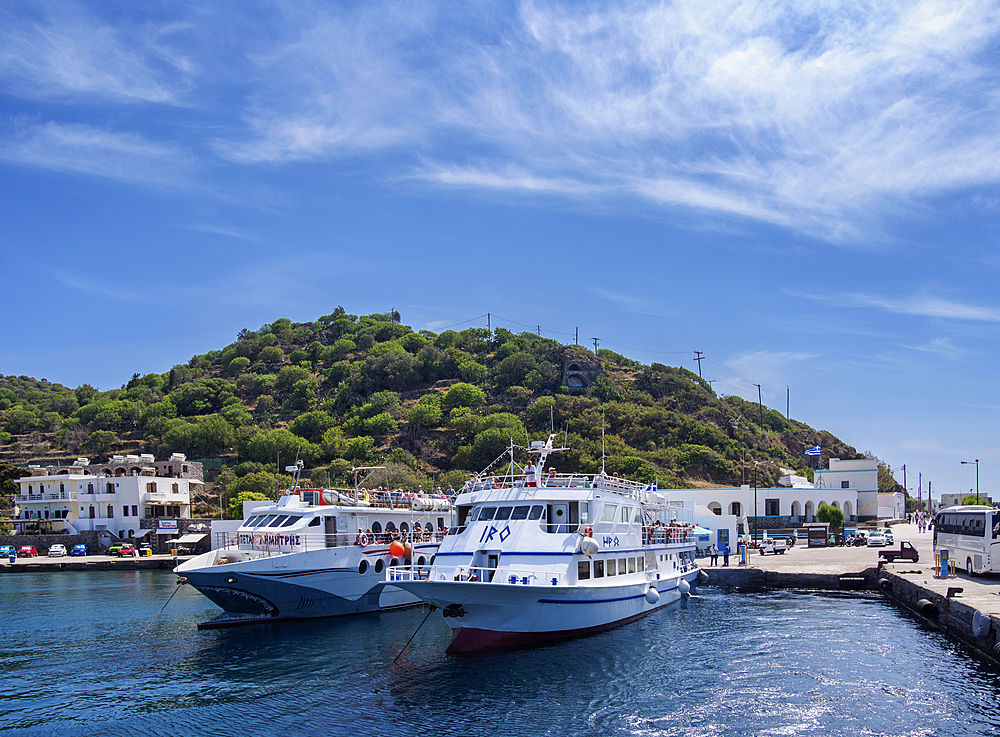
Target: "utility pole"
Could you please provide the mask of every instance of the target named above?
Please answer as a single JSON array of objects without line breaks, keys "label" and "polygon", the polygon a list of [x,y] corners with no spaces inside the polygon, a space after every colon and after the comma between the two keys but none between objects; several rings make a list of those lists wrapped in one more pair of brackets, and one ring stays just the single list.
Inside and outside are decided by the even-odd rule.
[{"label": "utility pole", "polygon": [[697,362],[698,366],[698,370],[699,378],[702,378],[702,371],[701,362],[703,359],[703,352],[699,351],[693,351],[696,355],[695,361]]},{"label": "utility pole", "polygon": [[594,343],[594,350],[595,356],[598,352],[598,347],[600,339],[596,337],[592,339]]},{"label": "utility pole", "polygon": [[539,337],[540,337],[540,325],[536,325],[536,332]]},{"label": "utility pole", "polygon": [[788,385],[786,385],[786,420],[790,419],[790,389]]},{"label": "utility pole", "polygon": [[488,331],[491,332],[491,317],[490,313],[487,313]]},{"label": "utility pole", "polygon": [[579,328],[577,327],[575,331],[575,339],[574,343],[575,345],[579,345]]},{"label": "utility pole", "polygon": [[918,500],[918,506],[922,499],[922,471],[918,475]]}]

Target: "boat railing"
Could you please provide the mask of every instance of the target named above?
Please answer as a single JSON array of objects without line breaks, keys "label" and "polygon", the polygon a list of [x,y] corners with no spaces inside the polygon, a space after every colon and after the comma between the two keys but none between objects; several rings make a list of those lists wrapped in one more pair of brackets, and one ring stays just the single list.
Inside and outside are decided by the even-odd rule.
[{"label": "boat railing", "polygon": [[394,542],[416,545],[438,543],[442,540],[445,534],[444,530],[422,533],[418,535],[394,535],[390,533],[373,534],[361,533],[284,533],[270,532],[266,528],[258,531],[253,529],[234,532],[224,532],[216,533],[216,549],[235,549],[256,551],[265,555],[277,555],[333,548],[341,548],[357,546],[367,549],[375,547],[388,547]]},{"label": "boat railing", "polygon": [[[437,566],[433,573],[435,580],[447,580],[463,583],[486,583],[510,585],[558,586],[568,584],[568,579],[565,573],[512,566],[503,566],[495,568],[466,566],[448,568]],[[410,565],[390,567],[387,571],[386,580],[390,582],[397,581],[426,580],[429,578],[430,570],[426,567]]]},{"label": "boat railing", "polygon": [[696,537],[693,533],[692,528],[680,527],[664,525],[643,526],[643,540],[645,544],[690,544],[696,542]]},{"label": "boat railing", "polygon": [[538,488],[599,489],[612,492],[636,500],[641,500],[643,492],[650,487],[646,484],[614,476],[602,475],[548,473],[531,479],[523,474],[509,475],[501,477],[490,476],[473,479],[463,488],[463,492],[476,492],[506,488]]}]

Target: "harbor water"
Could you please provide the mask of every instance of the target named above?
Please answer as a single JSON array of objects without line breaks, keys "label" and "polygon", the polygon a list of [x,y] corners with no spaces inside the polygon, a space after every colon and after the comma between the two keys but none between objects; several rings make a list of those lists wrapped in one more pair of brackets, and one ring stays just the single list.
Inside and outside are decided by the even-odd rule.
[{"label": "harbor water", "polygon": [[[727,594],[711,588],[635,623],[598,635],[534,650],[468,657],[444,655],[451,633],[440,615],[420,608],[369,616],[202,631],[195,626],[219,612],[215,606],[166,571],[32,573],[0,575],[0,732],[28,735],[249,735],[535,735],[1000,735],[1000,674],[962,648],[877,597],[803,593]],[[416,630],[414,640],[396,663],[394,659]]]}]

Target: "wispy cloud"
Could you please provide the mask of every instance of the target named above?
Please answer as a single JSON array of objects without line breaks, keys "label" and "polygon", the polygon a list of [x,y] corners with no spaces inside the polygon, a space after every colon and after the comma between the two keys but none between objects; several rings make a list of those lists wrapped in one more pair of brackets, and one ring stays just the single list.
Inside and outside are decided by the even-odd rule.
[{"label": "wispy cloud", "polygon": [[632,294],[618,292],[599,287],[587,286],[589,291],[605,300],[609,301],[630,312],[646,315],[662,316],[664,312],[664,307],[661,301],[654,298],[642,297]]},{"label": "wispy cloud", "polygon": [[735,356],[726,360],[720,364],[710,359],[709,364],[714,364],[722,370],[713,370],[716,391],[725,394],[734,394],[757,399],[756,384],[761,385],[761,395],[766,403],[776,403],[784,398],[784,387],[788,384],[793,365],[818,358],[817,354],[792,351],[781,352],[763,351],[756,351]]},{"label": "wispy cloud", "polygon": [[871,307],[893,313],[952,320],[979,322],[1000,322],[1000,309],[990,306],[967,304],[935,296],[918,295],[904,298],[891,298],[865,294],[851,293],[808,293],[791,290],[784,290],[790,295],[841,307],[852,308],[862,308]]},{"label": "wispy cloud", "polygon": [[74,174],[94,176],[126,182],[175,187],[196,187],[188,173],[193,164],[188,155],[178,149],[150,141],[136,134],[112,132],[91,126],[72,124],[45,123],[14,130],[0,142],[0,160]]},{"label": "wispy cloud", "polygon": [[190,224],[188,225],[176,225],[175,227],[186,230],[239,239],[255,242],[262,242],[261,238],[250,232],[235,228],[206,224]]},{"label": "wispy cloud", "polygon": [[[248,114],[253,136],[242,142],[219,142],[223,154],[244,162],[329,158],[387,149],[420,153],[417,177],[462,189],[535,191],[586,199],[629,192],[654,206],[712,212],[794,228],[832,240],[857,238],[882,212],[910,212],[915,198],[1000,179],[997,73],[987,54],[1000,30],[997,9],[980,3],[927,0],[874,8],[864,3],[705,3],[683,0],[669,4],[634,2],[609,8],[525,2],[512,11],[451,5],[433,10],[390,2],[364,6],[355,11],[314,11],[295,41],[254,58],[261,83]],[[475,165],[455,154],[477,151]]]},{"label": "wispy cloud", "polygon": [[7,3],[0,13],[0,83],[6,91],[19,97],[59,101],[74,98],[173,104],[177,104],[191,66],[189,59],[166,45],[165,40],[176,27],[147,24],[132,26],[120,21],[114,25],[101,21],[72,3],[35,4],[16,2]]}]

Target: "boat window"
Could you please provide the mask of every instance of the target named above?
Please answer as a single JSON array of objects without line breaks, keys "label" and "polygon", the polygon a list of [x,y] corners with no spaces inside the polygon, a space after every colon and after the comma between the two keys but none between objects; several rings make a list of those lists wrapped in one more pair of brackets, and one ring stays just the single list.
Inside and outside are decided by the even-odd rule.
[{"label": "boat window", "polygon": [[243,524],[244,527],[251,527],[255,526],[256,522],[257,522],[258,518],[257,516],[250,516]]},{"label": "boat window", "polygon": [[636,558],[628,558],[628,573],[636,573]]},{"label": "boat window", "polygon": [[634,508],[635,512],[633,522],[637,523],[641,523],[642,519],[641,508],[639,507]]},{"label": "boat window", "polygon": [[359,565],[359,574],[365,574],[368,569],[368,560],[362,560]]},{"label": "boat window", "polygon": [[540,505],[535,505],[531,507],[528,518],[530,520],[538,520],[542,515],[545,508]]},{"label": "boat window", "polygon": [[407,523],[406,522],[402,522],[399,529],[403,534],[407,533],[409,528]]},{"label": "boat window", "polygon": [[644,557],[636,557],[636,567],[638,572],[644,572]]},{"label": "boat window", "polygon": [[321,522],[321,518],[317,516],[312,518],[308,525],[310,527],[319,526]]},{"label": "boat window", "polygon": [[396,530],[395,524],[391,521],[390,521],[386,523],[385,528],[386,532],[392,532]]},{"label": "boat window", "polygon": [[509,519],[512,511],[512,507],[506,506],[497,508],[497,513],[495,518],[497,521]]},{"label": "boat window", "polygon": [[269,525],[269,523],[278,515],[267,515],[262,517],[256,526],[260,527],[264,527]]},{"label": "boat window", "polygon": [[618,565],[619,575],[625,575],[627,568],[627,559],[623,558],[618,560]]},{"label": "boat window", "polygon": [[616,575],[616,559],[609,559],[606,564],[607,572],[607,576],[612,576]]},{"label": "boat window", "polygon": [[384,569],[384,562],[381,558],[376,561],[374,566],[376,574],[381,574]]},{"label": "boat window", "polygon": [[590,579],[590,560],[582,560],[578,562],[578,580],[585,580]]},{"label": "boat window", "polygon": [[398,564],[398,559],[396,558],[392,558],[389,563],[389,567],[396,567]]},{"label": "boat window", "polygon": [[628,524],[630,517],[630,508],[626,506],[622,506],[621,522],[627,524]]},{"label": "boat window", "polygon": [[599,578],[604,577],[604,560],[593,560],[593,570],[594,578]]},{"label": "boat window", "polygon": [[491,520],[494,518],[496,511],[496,507],[483,507],[479,509],[480,513],[478,519],[481,521],[487,520]]},{"label": "boat window", "polygon": [[467,519],[467,523],[470,524],[476,521],[478,515],[480,511],[480,508],[473,508],[470,513]]},{"label": "boat window", "polygon": [[607,504],[604,508],[601,521],[604,522],[613,523],[615,520],[616,513],[618,505]]},{"label": "boat window", "polygon": [[280,524],[287,519],[288,515],[277,515],[268,525],[268,527],[278,527],[282,525]]},{"label": "boat window", "polygon": [[289,515],[287,520],[280,526],[287,527],[291,526],[295,524],[303,518],[295,515]]},{"label": "boat window", "polygon": [[371,529],[374,534],[378,534],[382,532],[382,526],[378,521],[374,521],[371,526]]},{"label": "boat window", "polygon": [[511,516],[511,520],[521,520],[526,519],[529,511],[530,507],[526,505],[522,506],[518,506],[514,507]]}]

